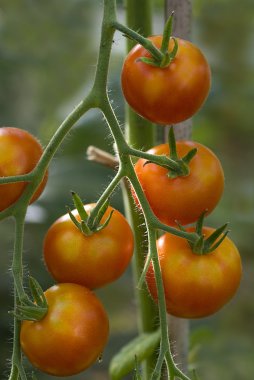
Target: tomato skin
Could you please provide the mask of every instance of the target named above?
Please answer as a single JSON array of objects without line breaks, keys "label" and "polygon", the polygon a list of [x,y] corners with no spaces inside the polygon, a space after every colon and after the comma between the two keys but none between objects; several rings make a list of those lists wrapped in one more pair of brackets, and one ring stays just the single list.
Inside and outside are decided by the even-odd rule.
[{"label": "tomato skin", "polygon": [[[209,254],[204,255],[200,255],[193,253],[186,240],[176,236],[166,233],[157,240],[157,246],[165,294],[167,312],[175,316],[183,318],[199,318],[208,316],[216,312],[232,298],[238,288],[241,278],[242,272],[241,259],[238,250],[232,241],[226,237],[219,247]],[[153,298],[157,301],[157,292],[153,267],[151,263],[146,278],[149,290]],[[215,230],[211,228],[205,227],[203,232],[207,238]],[[194,231],[194,228],[188,228],[188,231]]]},{"label": "tomato skin", "polygon": [[89,367],[101,354],[108,339],[109,327],[108,317],[102,305],[95,295],[88,289],[76,284],[65,283],[53,286],[46,291],[45,294],[48,304],[48,312],[42,320],[38,321],[22,321],[20,338],[22,349],[32,364],[42,371],[55,376],[68,376],[73,375],[82,371]]},{"label": "tomato skin", "polygon": [[[124,61],[121,78],[124,97],[129,104],[138,114],[151,121],[158,124],[174,124],[188,119],[198,111],[204,102],[208,95],[210,87],[211,77],[210,69],[205,57],[197,47],[188,41],[177,38],[178,44],[178,51],[175,58],[168,67],[162,68],[152,66],[138,60],[140,57],[151,57],[151,54],[142,46],[138,44],[131,50]],[[160,48],[162,41],[162,35],[148,37],[156,47]],[[172,51],[174,43],[172,39],[170,39],[169,50]]]},{"label": "tomato skin", "polygon": [[[92,289],[104,286],[120,277],[129,263],[133,253],[134,242],[132,232],[128,223],[122,214],[115,209],[109,223],[104,229],[87,237],[74,225],[67,214],[57,220],[49,229],[45,237],[44,244],[44,257],[47,268],[54,278],[59,282],[71,282],[80,284]],[[106,212],[102,219],[101,224],[105,221],[113,208],[109,206]],[[88,214],[92,210],[95,204],[89,204],[84,206]],[[78,220],[81,220],[76,210],[73,213]]]},{"label": "tomato skin", "polygon": [[[168,177],[168,170],[155,164],[150,163],[144,166],[146,159],[139,159],[135,166],[135,170],[144,192],[151,207],[156,216],[164,223],[168,225],[175,225],[176,220],[183,225],[195,222],[207,208],[207,214],[213,210],[219,201],[223,192],[224,186],[224,175],[220,162],[213,152],[203,145],[196,142],[188,141],[177,141],[176,146],[177,152],[179,157],[183,157],[190,149],[197,148],[197,153],[191,161],[189,165],[190,173],[188,176],[183,176],[172,179]],[[148,153],[156,155],[168,155],[170,150],[168,144],[162,144],[149,150]]]},{"label": "tomato skin", "polygon": [[[2,127],[0,130],[0,177],[5,177],[26,174],[32,171],[38,162],[43,152],[42,148],[38,140],[29,133],[27,131],[11,127]],[[18,183],[4,184],[0,184],[0,211],[4,210],[18,200],[26,186],[27,183],[23,182],[16,182]],[[35,201],[41,194],[46,184],[48,175],[46,174],[42,182],[30,202],[31,203]]]}]

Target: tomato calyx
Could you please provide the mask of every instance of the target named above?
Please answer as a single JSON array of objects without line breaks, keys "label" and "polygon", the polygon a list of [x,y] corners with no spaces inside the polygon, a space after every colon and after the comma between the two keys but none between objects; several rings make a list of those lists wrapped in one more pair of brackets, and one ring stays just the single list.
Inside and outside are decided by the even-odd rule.
[{"label": "tomato calyx", "polygon": [[188,176],[190,173],[189,163],[197,153],[197,148],[192,149],[183,157],[179,159],[176,148],[176,143],[173,126],[169,130],[168,138],[168,142],[170,151],[169,157],[167,156],[162,157],[155,156],[149,160],[147,160],[144,164],[145,167],[147,164],[154,163],[163,167],[168,170],[167,176],[171,179],[174,179],[178,177],[184,176]]},{"label": "tomato calyx", "polygon": [[9,313],[13,314],[18,320],[38,321],[44,318],[48,311],[48,305],[43,291],[37,280],[29,275],[29,285],[30,291],[32,295],[33,301],[26,295],[26,298],[21,300],[20,303],[16,306],[16,310]]},{"label": "tomato calyx", "polygon": [[[225,224],[215,230],[209,237],[205,238],[205,236],[202,232],[203,230],[204,218],[207,211],[206,209],[201,215],[196,224],[196,226],[195,230],[197,238],[194,242],[190,241],[188,241],[193,253],[200,255],[205,255],[210,253],[220,246],[220,245],[229,233],[229,230],[226,230],[228,223]],[[182,231],[187,232],[187,231],[183,226],[178,223],[177,223],[179,227]]]},{"label": "tomato calyx", "polygon": [[78,212],[81,221],[79,222],[73,214],[69,207],[66,207],[71,220],[78,229],[86,236],[90,236],[95,233],[100,231],[106,227],[109,223],[113,214],[114,210],[112,210],[107,218],[103,224],[100,224],[101,220],[109,206],[109,198],[104,202],[96,214],[91,211],[90,216],[86,211],[82,201],[78,194],[74,192],[71,192],[73,200],[74,205]]},{"label": "tomato calyx", "polygon": [[[176,38],[171,36],[172,32],[173,22],[174,12],[172,12],[167,21],[164,28],[162,43],[160,50],[162,54],[161,58],[159,59],[151,53],[152,57],[150,58],[146,57],[142,57],[137,60],[145,63],[156,67],[165,68],[169,66],[176,56],[178,49],[178,43]],[[173,49],[170,51],[168,50],[169,42],[172,37],[174,44]]]}]

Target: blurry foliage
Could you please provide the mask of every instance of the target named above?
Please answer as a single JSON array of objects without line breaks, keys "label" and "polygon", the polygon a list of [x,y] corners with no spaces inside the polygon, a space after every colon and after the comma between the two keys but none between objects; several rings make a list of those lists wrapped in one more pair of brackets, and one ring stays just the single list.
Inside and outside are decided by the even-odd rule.
[{"label": "blurry foliage", "polygon": [[[240,289],[235,299],[215,316],[191,323],[192,331],[190,358],[192,367],[196,367],[202,379],[247,380],[254,378],[253,349],[254,324],[253,326],[254,306],[252,293],[254,278],[252,231],[254,220],[254,179],[252,173],[253,152],[254,94],[254,62],[253,43],[254,5],[253,0],[244,0],[239,4],[239,0],[194,0],[193,40],[201,46],[211,63],[213,76],[212,90],[204,107],[194,119],[193,138],[207,145],[220,157],[225,171],[226,185],[224,196],[219,206],[209,218],[209,224],[218,225],[230,220],[231,236],[238,246],[243,258],[244,276]],[[0,123],[29,130],[46,144],[50,137],[67,114],[86,93],[95,69],[102,8],[102,0],[1,0],[0,7]],[[65,212],[65,204],[71,205],[70,189],[77,191],[86,202],[95,201],[113,175],[112,171],[85,160],[85,152],[88,145],[92,144],[112,152],[112,141],[102,116],[96,111],[90,111],[74,128],[59,151],[50,168],[50,177],[46,190],[36,205],[29,208],[25,245],[25,265],[46,289],[53,283],[42,262],[42,251],[43,237],[50,223]],[[72,379],[107,379],[106,369],[110,358],[123,344],[134,336],[136,331],[135,307],[129,270],[120,280],[98,292],[110,314],[111,328],[111,338],[104,355],[104,361],[83,374]],[[1,346],[0,365],[1,379],[6,371],[6,358],[10,357],[11,318],[6,312],[12,308],[10,268],[14,225],[10,219],[0,224],[1,306]],[[124,104],[119,83],[124,37],[116,38],[109,79],[110,95],[118,117],[122,124],[124,119]],[[160,15],[154,14],[156,22],[163,23],[163,0],[152,1],[155,10],[160,7]],[[122,208],[119,190],[112,200],[113,206]],[[38,374],[38,380],[55,378]],[[120,12],[125,1],[118,0]]]}]

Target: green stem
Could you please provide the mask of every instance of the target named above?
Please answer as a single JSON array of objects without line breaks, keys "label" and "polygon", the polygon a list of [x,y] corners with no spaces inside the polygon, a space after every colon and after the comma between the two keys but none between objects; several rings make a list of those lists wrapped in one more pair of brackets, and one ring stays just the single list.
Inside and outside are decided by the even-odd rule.
[{"label": "green stem", "polygon": [[125,33],[123,34],[141,45],[148,51],[149,51],[154,58],[156,60],[160,62],[164,58],[164,54],[149,40],[133,30],[122,24],[116,21],[112,25],[115,29]]},{"label": "green stem", "polygon": [[[21,302],[21,300],[27,300],[28,298],[25,292],[23,285],[23,262],[22,258],[23,248],[24,226],[24,222],[26,213],[26,209],[21,210],[18,216],[16,216],[15,233],[15,237],[14,252],[12,266],[12,273],[14,280],[15,287],[14,290],[14,312],[16,312],[16,308]],[[24,375],[24,371],[22,366],[20,345],[19,341],[21,322],[14,316],[14,331],[13,344],[12,365],[9,380],[18,380],[20,376],[20,372]]]},{"label": "green stem", "polygon": [[124,175],[122,170],[120,169],[117,173],[115,177],[113,179],[100,197],[98,201],[97,200],[96,205],[90,214],[91,220],[92,222],[93,220],[93,216],[96,216],[98,212],[102,206],[107,200],[113,192],[120,182]]},{"label": "green stem", "polygon": [[[146,256],[148,251],[148,243],[144,236],[146,236],[146,229],[144,221],[144,216],[138,212],[134,204],[130,190],[125,187],[123,193],[124,203],[127,216],[135,235],[135,253],[133,263],[133,278],[135,289],[135,295],[137,304],[138,320],[138,324],[139,332],[154,332],[158,327],[158,310],[151,298],[146,287],[141,289],[137,285],[142,274]],[[125,135],[128,142],[133,149],[142,149],[146,150],[155,144],[155,129],[153,124],[149,121],[144,119],[131,110],[127,105],[126,110]],[[139,31],[139,33],[146,37],[152,34],[152,0],[126,0],[126,20],[127,26]],[[143,363],[143,378],[149,380],[157,359],[157,353],[154,354]],[[129,52],[137,42],[131,39],[127,39],[127,48]],[[154,51],[161,60],[161,52]]]}]

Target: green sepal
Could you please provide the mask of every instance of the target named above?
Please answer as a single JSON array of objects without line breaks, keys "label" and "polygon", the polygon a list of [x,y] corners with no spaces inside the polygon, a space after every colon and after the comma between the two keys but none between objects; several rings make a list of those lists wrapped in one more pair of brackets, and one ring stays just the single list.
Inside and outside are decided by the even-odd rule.
[{"label": "green sepal", "polygon": [[[159,345],[160,341],[161,334],[160,329],[152,333],[145,333],[140,335],[134,339],[121,349],[119,353],[111,360],[110,367],[109,371],[110,373],[111,380],[119,380],[132,371],[138,365],[136,364],[141,362],[145,359],[152,355]],[[138,376],[137,379],[141,379]]]},{"label": "green sepal", "polygon": [[100,225],[96,228],[96,232],[98,232],[105,228],[109,223],[114,212],[114,210],[111,210],[110,214],[107,218],[105,222],[101,225]]},{"label": "green sepal", "polygon": [[88,226],[86,222],[87,221],[82,220],[80,224],[80,229],[82,233],[86,236],[90,236],[94,233],[93,232]]},{"label": "green sepal", "polygon": [[168,52],[168,46],[170,38],[172,33],[173,24],[174,10],[168,18],[165,24],[163,35],[162,44],[160,49],[163,54],[169,53]]},{"label": "green sepal", "polygon": [[158,67],[160,67],[160,62],[157,61],[153,58],[143,57],[141,57],[137,59],[136,62],[142,62],[151,66]]},{"label": "green sepal", "polygon": [[36,375],[35,375],[33,371],[31,375],[31,380],[38,380]]},{"label": "green sepal", "polygon": [[43,308],[46,308],[46,310],[48,306],[46,298],[44,293],[40,285],[36,279],[34,277],[30,276],[29,277],[29,284],[31,293],[34,300],[37,305]]},{"label": "green sepal", "polygon": [[100,209],[97,212],[95,216],[93,210],[91,211],[88,222],[89,227],[93,230],[97,230],[98,225],[99,225],[101,220],[109,206],[110,200],[109,202],[109,197],[102,205]]},{"label": "green sepal", "polygon": [[81,220],[86,221],[87,221],[89,216],[88,215],[85,209],[82,201],[78,194],[72,191],[73,192],[71,192],[74,205],[78,212],[80,216]]},{"label": "green sepal", "polygon": [[81,230],[81,223],[79,223],[73,214],[71,210],[68,206],[67,207],[66,205],[67,211],[71,220],[78,229]]},{"label": "green sepal", "polygon": [[200,236],[199,237],[199,238],[195,243],[191,245],[193,252],[197,254],[201,254],[201,255],[203,254],[204,246],[204,236],[202,235]]},{"label": "green sepal", "polygon": [[194,148],[190,150],[182,159],[183,162],[188,165],[192,159],[193,159],[197,152],[197,148]]},{"label": "green sepal", "polygon": [[[204,247],[205,251],[207,251],[211,249],[211,247],[225,230],[227,228],[228,224],[227,222],[226,224],[225,224],[217,229],[205,240],[205,244]],[[216,245],[218,243],[217,241]],[[224,241],[224,238],[223,239]],[[217,246],[218,248],[218,245]]]},{"label": "green sepal", "polygon": [[201,215],[198,220],[196,224],[196,232],[200,237],[202,234],[202,232],[204,221],[205,216],[208,211],[207,208]]},{"label": "green sepal", "polygon": [[21,320],[38,321],[44,318],[47,313],[48,309],[47,307],[41,307],[36,305],[30,306],[25,306],[19,305],[16,307],[16,311],[10,311],[9,313],[13,315],[16,319]]},{"label": "green sepal", "polygon": [[230,231],[226,231],[220,239],[212,246],[209,249],[208,248],[206,252],[209,253],[213,252],[223,241],[227,236],[229,232]]},{"label": "green sepal", "polygon": [[174,42],[174,46],[171,52],[169,52],[169,65],[172,61],[176,56],[178,49],[178,42],[176,38],[174,37],[170,37],[172,38]]}]

